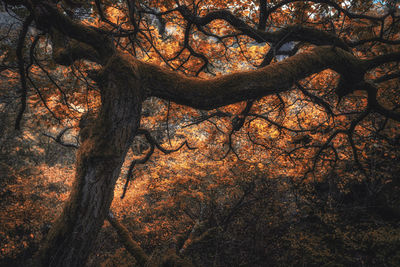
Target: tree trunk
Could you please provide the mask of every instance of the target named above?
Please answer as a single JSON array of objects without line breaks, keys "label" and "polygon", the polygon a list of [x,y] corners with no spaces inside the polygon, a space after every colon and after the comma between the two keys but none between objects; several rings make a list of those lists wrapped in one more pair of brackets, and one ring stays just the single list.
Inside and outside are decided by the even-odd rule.
[{"label": "tree trunk", "polygon": [[98,83],[101,90],[102,104],[97,116],[92,122],[87,124],[80,132],[86,132],[83,142],[77,153],[76,174],[74,185],[69,200],[66,204],[62,213],[51,229],[39,252],[37,265],[44,266],[84,266],[90,253],[92,247],[107,215],[110,206],[113,199],[114,187],[126,154],[139,126],[140,120],[141,105],[143,98],[138,81],[132,73],[132,67],[130,63],[125,61],[123,56],[118,54],[110,58],[109,62],[100,73]]}]

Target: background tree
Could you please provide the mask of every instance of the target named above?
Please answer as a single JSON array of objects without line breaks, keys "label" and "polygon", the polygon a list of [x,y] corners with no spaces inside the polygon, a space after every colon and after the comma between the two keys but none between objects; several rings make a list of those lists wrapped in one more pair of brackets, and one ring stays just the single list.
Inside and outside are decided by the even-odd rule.
[{"label": "background tree", "polygon": [[[183,146],[205,149],[208,158],[225,161],[232,160],[240,171],[248,173],[255,165],[270,177],[290,177],[296,187],[307,182],[329,187],[329,200],[333,199],[335,189],[357,179],[362,181],[359,195],[367,202],[384,191],[387,185],[398,186],[398,176],[385,174],[392,173],[392,164],[386,169],[376,169],[376,163],[383,157],[379,151],[394,151],[398,145],[399,99],[398,88],[399,5],[392,1],[208,1],[11,1],[3,0],[4,9],[22,21],[14,51],[12,46],[3,47],[2,73],[19,74],[20,88],[18,92],[20,103],[15,119],[15,128],[21,130],[27,103],[39,114],[51,115],[56,121],[79,129],[79,142],[67,143],[77,148],[75,182],[70,196],[59,219],[55,222],[41,247],[37,263],[46,266],[77,266],[86,261],[100,228],[108,215],[120,169],[136,135],[144,136],[142,149],[137,141],[136,153],[148,147],[144,158],[134,160],[128,173],[127,187],[136,164],[146,162],[156,148],[165,153],[170,153]],[[221,213],[211,206],[225,202],[218,194],[209,197],[218,199],[207,204],[201,203],[199,209],[213,215],[198,218],[199,224],[206,223],[208,229],[199,230],[202,234],[229,225],[244,199],[253,194],[252,182],[232,188],[241,198],[226,200],[226,211]],[[166,112],[165,133],[154,139],[156,121],[160,121],[162,112]],[[146,265],[146,258],[136,246],[136,260]],[[217,177],[223,182],[222,175],[235,168],[225,164]],[[65,145],[66,127],[54,140]],[[164,262],[183,261],[177,255],[170,255]],[[178,185],[186,182],[177,180],[171,190],[178,190],[174,194],[180,197]],[[182,253],[191,246],[189,241],[178,246]],[[337,173],[349,180],[334,181]],[[168,150],[159,144],[164,142],[174,146]],[[198,238],[195,230],[186,240]],[[391,206],[399,200],[385,198]],[[386,156],[397,158],[396,152],[389,152]],[[193,111],[183,106],[209,111]],[[392,208],[389,217],[399,212]],[[140,123],[149,130],[140,129]]]}]

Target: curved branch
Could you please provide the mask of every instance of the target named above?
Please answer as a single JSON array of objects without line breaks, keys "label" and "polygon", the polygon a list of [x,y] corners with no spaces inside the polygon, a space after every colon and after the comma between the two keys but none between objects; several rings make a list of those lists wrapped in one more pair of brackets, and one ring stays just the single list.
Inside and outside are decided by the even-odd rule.
[{"label": "curved branch", "polygon": [[137,65],[138,70],[143,80],[143,85],[149,90],[149,94],[160,98],[173,101],[180,104],[196,108],[208,110],[233,103],[257,98],[286,91],[290,89],[293,83],[310,75],[329,68],[341,74],[343,80],[341,84],[346,94],[357,88],[353,87],[362,81],[365,71],[363,67],[362,62],[351,54],[339,48],[334,49],[325,46],[314,48],[312,51],[298,54],[279,62],[256,70],[239,72],[210,79],[203,79],[188,77],[178,73],[160,68],[159,66],[139,61],[132,58],[132,64]]},{"label": "curved branch", "polygon": [[375,103],[374,108],[373,106],[374,111],[375,111],[381,115],[387,118],[389,118],[398,122],[400,122],[400,113],[394,112],[385,108],[381,105],[379,103]]},{"label": "curved branch", "polygon": [[191,147],[190,147],[187,141],[184,141],[180,146],[175,149],[169,150],[162,147],[154,138],[147,129],[138,129],[137,134],[138,135],[144,135],[146,139],[150,146],[150,148],[142,159],[136,159],[131,162],[126,176],[126,180],[121,197],[119,198],[123,199],[125,197],[129,184],[132,179],[133,175],[133,170],[136,164],[145,164],[150,158],[154,152],[156,146],[161,152],[165,154],[169,154],[178,151],[184,146],[186,145],[186,147],[190,150],[196,149]]},{"label": "curved branch", "polygon": [[311,99],[312,101],[313,102],[318,105],[325,109],[326,113],[332,116],[334,116],[334,114],[329,104],[322,99],[317,96],[316,96],[309,92],[302,86],[301,87],[300,83],[296,82],[295,84],[303,94]]},{"label": "curved branch", "polygon": [[398,52],[394,52],[378,56],[371,59],[366,60],[365,59],[363,63],[366,69],[369,70],[377,67],[383,64],[393,62],[399,62],[400,60],[400,51],[396,51]]},{"label": "curved branch", "polygon": [[197,125],[214,117],[229,117],[233,115],[233,114],[225,112],[223,112],[219,110],[217,110],[217,111],[210,114],[205,114],[197,118],[196,119],[196,120],[190,123],[183,126],[181,127],[184,128],[189,127],[193,125]]},{"label": "curved branch", "polygon": [[297,133],[302,133],[307,132],[316,131],[316,128],[310,129],[295,129],[287,127],[270,119],[266,116],[253,113],[250,113],[247,115],[255,118],[264,120],[270,124],[278,128],[278,129],[282,129],[290,132]]},{"label": "curved branch", "polygon": [[138,129],[137,134],[140,135],[138,134],[144,135],[146,139],[149,143],[151,145],[157,147],[157,149],[158,149],[165,154],[169,154],[180,150],[183,146],[185,146],[190,150],[196,149],[194,148],[189,146],[188,142],[186,141],[185,141],[179,146],[175,149],[166,149],[161,146],[154,138],[147,129]]},{"label": "curved branch", "polygon": [[379,83],[394,79],[399,78],[400,78],[400,71],[396,72],[395,72],[384,75],[372,81],[374,81],[374,83]]},{"label": "curved branch", "polygon": [[[351,19],[365,19],[373,21],[380,21],[384,20],[387,16],[391,14],[392,13],[384,14],[383,16],[379,17],[372,16],[363,14],[359,14],[353,13],[343,8],[338,4],[333,1],[327,0],[308,0],[308,2],[318,3],[322,4],[326,4],[332,7],[338,11],[343,13],[348,17]],[[281,7],[290,3],[298,2],[300,1],[304,2],[301,0],[285,0],[268,9],[268,15],[274,12]]]},{"label": "curved branch", "polygon": [[73,128],[74,127],[66,127],[57,134],[57,136],[54,136],[46,133],[42,133],[43,135],[52,139],[59,144],[65,147],[73,148],[77,149],[79,146],[77,144],[69,143],[65,143],[62,139],[65,133],[69,130]]},{"label": "curved branch", "polygon": [[90,46],[84,43],[75,40],[71,40],[66,46],[64,39],[56,30],[52,37],[53,47],[53,58],[56,63],[67,66],[72,65],[75,61],[79,60],[84,59],[98,63],[102,62],[101,58],[97,51]]},{"label": "curved branch", "polygon": [[136,159],[131,161],[126,177],[126,180],[123,189],[123,191],[120,198],[122,199],[125,197],[129,184],[133,177],[133,170],[137,163],[138,164],[144,164],[149,160],[151,156],[154,152],[155,148],[154,144],[150,144],[150,148],[146,154],[142,159]]},{"label": "curved branch", "polygon": [[185,30],[184,39],[184,48],[187,48],[191,55],[198,58],[202,60],[203,62],[202,66],[196,71],[196,76],[197,76],[205,69],[206,69],[209,63],[208,59],[204,54],[196,52],[191,46],[189,40],[191,28],[191,24],[188,24]]},{"label": "curved branch", "polygon": [[376,88],[373,84],[369,82],[364,82],[363,85],[368,93],[368,104],[370,108],[371,109],[377,113],[387,118],[389,118],[398,122],[400,122],[400,113],[395,112],[384,107],[378,102],[377,96],[378,88]]},{"label": "curved branch", "polygon": [[98,29],[90,27],[74,21],[65,15],[58,9],[56,5],[46,2],[41,2],[36,5],[34,10],[35,12],[35,22],[39,28],[50,29],[54,29],[67,36],[92,47],[99,53],[102,62],[106,62],[115,52],[115,48],[111,39],[110,39]]},{"label": "curved branch", "polygon": [[237,30],[250,37],[260,43],[265,42],[277,42],[289,34],[289,36],[285,41],[303,41],[318,45],[334,45],[345,50],[350,50],[344,41],[333,34],[327,32],[312,28],[305,27],[300,25],[295,25],[287,26],[275,32],[267,32],[250,27],[249,25],[242,20],[226,10],[213,11],[202,17],[195,16],[186,6],[179,6],[177,9],[186,20],[198,26],[204,26],[215,20],[221,19],[227,22]]},{"label": "curved branch", "polygon": [[356,47],[362,45],[366,43],[373,42],[377,42],[392,45],[396,45],[400,44],[400,40],[392,40],[386,39],[379,37],[375,37],[373,38],[365,39],[356,41],[348,42],[348,45],[351,47]]}]

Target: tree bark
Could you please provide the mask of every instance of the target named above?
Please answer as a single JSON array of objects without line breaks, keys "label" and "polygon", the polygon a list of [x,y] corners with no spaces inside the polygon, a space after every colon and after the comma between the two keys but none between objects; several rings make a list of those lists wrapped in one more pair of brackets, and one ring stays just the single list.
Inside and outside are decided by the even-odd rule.
[{"label": "tree bark", "polygon": [[87,260],[93,245],[107,215],[113,198],[114,187],[126,154],[139,126],[140,120],[141,105],[143,97],[137,78],[132,73],[132,66],[124,63],[123,55],[115,54],[100,73],[98,82],[101,90],[101,107],[95,119],[89,123],[81,130],[87,133],[77,153],[76,173],[75,182],[69,200],[65,206],[63,212],[52,228],[39,252],[39,256],[36,265],[45,266],[83,266]]}]

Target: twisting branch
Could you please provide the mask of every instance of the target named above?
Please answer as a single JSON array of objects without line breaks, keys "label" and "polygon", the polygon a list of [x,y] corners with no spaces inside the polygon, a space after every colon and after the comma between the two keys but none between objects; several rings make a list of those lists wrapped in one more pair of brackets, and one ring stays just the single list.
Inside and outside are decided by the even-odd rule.
[{"label": "twisting branch", "polygon": [[185,141],[179,146],[175,149],[166,149],[161,146],[154,138],[147,129],[139,129],[137,133],[139,135],[144,135],[146,139],[149,143],[151,145],[153,145],[159,150],[165,154],[168,154],[179,151],[183,146],[186,146],[189,150],[193,150],[197,148],[195,148],[190,146],[187,141]]},{"label": "twisting branch", "polygon": [[122,199],[125,197],[129,184],[133,177],[133,170],[136,164],[145,164],[150,158],[153,153],[154,153],[155,147],[154,145],[150,145],[150,149],[147,152],[145,156],[141,159],[136,159],[131,161],[127,174],[125,179],[126,179],[124,186],[123,191],[120,198]]},{"label": "twisting branch", "polygon": [[65,147],[73,148],[77,149],[79,147],[78,144],[68,143],[66,143],[62,140],[65,133],[69,130],[73,128],[74,127],[67,127],[62,130],[55,136],[52,135],[47,133],[42,133],[43,135],[52,139],[59,144]]},{"label": "twisting branch", "polygon": [[301,128],[302,129],[296,129],[287,127],[282,124],[279,123],[270,119],[265,115],[262,115],[253,113],[249,113],[248,115],[257,119],[261,119],[266,121],[270,124],[278,128],[278,129],[282,129],[291,132],[296,133],[300,133],[316,131],[318,130],[319,126],[314,127],[316,128],[305,129]]},{"label": "twisting branch", "polygon": [[31,85],[38,95],[41,101],[45,107],[49,112],[52,116],[54,118],[58,121],[61,122],[61,119],[58,117],[56,115],[50,108],[48,105],[46,100],[37,86],[34,81],[30,76],[28,72],[27,75],[27,77]]},{"label": "twisting branch", "polygon": [[[327,0],[309,0],[309,2],[317,3],[326,4],[332,7],[338,11],[341,12],[351,19],[365,19],[373,21],[382,21],[388,16],[391,14],[390,12],[379,17],[362,14],[359,14],[348,11],[348,10],[341,7],[340,4],[333,2],[335,1]],[[291,3],[302,1],[303,0],[285,0],[268,9],[267,16],[274,12],[279,8],[283,7],[283,6],[288,4]]]},{"label": "twisting branch", "polygon": [[315,169],[316,164],[319,157],[324,150],[328,148],[333,140],[339,134],[343,134],[347,135],[350,144],[352,148],[354,160],[360,170],[367,179],[368,175],[360,162],[358,157],[357,150],[354,143],[353,136],[354,131],[357,125],[368,116],[371,112],[371,108],[369,105],[366,110],[365,110],[356,118],[352,121],[348,129],[341,129],[337,130],[329,136],[329,137],[323,145],[322,144],[314,157],[313,166],[312,170],[313,169]]},{"label": "twisting branch", "polygon": [[149,143],[150,147],[145,156],[141,159],[136,159],[131,162],[126,176],[126,180],[121,197],[119,198],[123,199],[125,196],[130,182],[133,177],[133,170],[136,164],[144,164],[149,160],[151,156],[154,152],[156,148],[165,154],[169,154],[178,151],[184,146],[185,146],[190,150],[196,149],[194,148],[189,146],[188,142],[186,141],[185,141],[179,146],[175,149],[166,149],[161,146],[150,133],[148,130],[144,129],[138,129],[137,134],[138,135],[144,135],[145,139]]},{"label": "twisting branch", "polygon": [[333,34],[321,30],[305,27],[298,25],[286,27],[274,32],[268,32],[250,27],[248,24],[227,10],[219,10],[210,12],[204,16],[200,17],[192,13],[188,7],[182,5],[175,9],[189,22],[198,26],[204,26],[212,22],[212,21],[220,19],[225,21],[243,34],[246,35],[260,43],[267,42],[276,42],[280,40],[290,32],[291,34],[287,41],[303,41],[318,45],[332,45],[332,44],[345,50],[349,50],[347,44],[342,40]]},{"label": "twisting branch", "polygon": [[187,77],[181,74],[164,70],[157,66],[139,61],[136,62],[142,74],[153,73],[158,75],[152,76],[152,79],[145,80],[144,86],[149,87],[150,95],[195,108],[210,110],[222,106],[242,101],[259,98],[265,96],[282,92],[289,90],[295,81],[300,80],[313,74],[329,68],[341,74],[341,79],[339,85],[341,95],[345,95],[357,89],[354,85],[362,81],[365,70],[360,66],[364,61],[360,60],[353,55],[339,48],[333,49],[330,47],[317,47],[308,52],[297,54],[284,60],[253,71],[245,71],[226,75],[209,79],[202,79]]},{"label": "twisting branch", "polygon": [[31,45],[29,55],[30,62],[27,65],[25,69],[26,77],[27,79],[30,83],[32,87],[36,92],[44,106],[49,112],[52,116],[54,118],[59,122],[61,122],[61,119],[57,117],[48,105],[44,97],[37,86],[34,81],[30,76],[30,69],[36,61],[35,54],[35,50],[36,46],[40,39],[41,35],[39,34],[40,35],[36,35]]},{"label": "twisting branch", "polygon": [[217,111],[207,115],[203,115],[199,117],[194,121],[186,125],[182,126],[182,128],[184,128],[189,127],[193,125],[197,125],[214,117],[229,117],[233,115],[233,114],[225,112],[219,111],[221,110],[217,110]]},{"label": "twisting branch", "polygon": [[57,30],[63,34],[78,41],[93,47],[99,55],[102,60],[102,63],[106,62],[115,52],[115,47],[111,39],[107,36],[107,32],[105,33],[98,29],[81,24],[74,21],[62,13],[55,4],[48,2],[40,1],[40,3],[35,4],[34,8],[35,16],[35,21],[38,28],[43,29],[48,29]]},{"label": "twisting branch", "polygon": [[[95,5],[96,7],[101,20],[109,25],[115,30],[118,32],[116,33],[111,32],[107,33],[107,34],[119,37],[124,37],[132,35],[135,35],[138,31],[137,27],[134,28],[134,30],[128,30],[121,27],[121,24],[117,24],[109,20],[104,13],[101,2],[100,0],[95,0]],[[128,1],[128,8],[131,9],[133,5],[134,6],[134,1]],[[137,24],[135,23],[134,22],[134,18],[135,17],[131,16],[132,20],[131,19],[132,24]],[[130,15],[135,13],[130,13],[132,12],[129,9]],[[129,3],[132,2],[133,2],[133,3]]]},{"label": "twisting branch", "polygon": [[303,94],[311,99],[312,101],[313,102],[318,105],[325,109],[325,110],[329,115],[334,116],[334,114],[329,104],[327,103],[322,99],[310,93],[298,82],[295,83],[295,84]]},{"label": "twisting branch", "polygon": [[364,60],[363,64],[365,69],[369,70],[377,67],[386,63],[395,62],[397,61],[398,63],[400,60],[400,51],[395,51],[397,52],[387,53],[389,54],[380,55],[374,58],[366,60]]},{"label": "twisting branch", "polygon": [[368,94],[368,104],[371,109],[377,113],[387,118],[389,118],[398,122],[400,122],[400,113],[387,109],[381,105],[378,101],[377,96],[378,88],[373,84],[369,82],[366,82],[362,84],[367,92]]},{"label": "twisting branch", "polygon": [[241,115],[236,115],[232,120],[232,132],[231,134],[236,131],[239,131],[243,126],[247,116],[248,116],[251,109],[256,100],[248,100],[245,107],[240,114]]},{"label": "twisting branch", "polygon": [[365,44],[365,43],[376,42],[392,45],[396,45],[400,44],[400,40],[391,40],[385,39],[381,37],[376,37],[374,38],[365,39],[351,42],[350,42],[347,44],[351,47],[356,47]]},{"label": "twisting branch", "polygon": [[198,76],[201,72],[202,71],[207,68],[208,64],[209,64],[208,59],[205,55],[197,52],[191,47],[190,42],[190,34],[192,25],[193,24],[189,23],[188,24],[186,27],[184,37],[184,48],[187,48],[191,55],[198,58],[202,60],[203,62],[202,66],[196,71],[195,75]]}]

